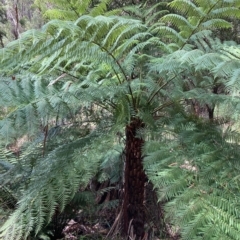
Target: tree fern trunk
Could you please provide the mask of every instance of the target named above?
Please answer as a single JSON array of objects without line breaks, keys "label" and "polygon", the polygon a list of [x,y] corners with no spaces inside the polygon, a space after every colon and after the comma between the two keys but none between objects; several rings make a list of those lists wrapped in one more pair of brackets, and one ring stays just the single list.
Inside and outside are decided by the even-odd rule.
[{"label": "tree fern trunk", "polygon": [[124,233],[129,235],[129,230],[132,230],[134,236],[136,234],[136,240],[142,239],[144,234],[144,225],[145,221],[144,206],[143,204],[144,200],[144,186],[146,178],[143,168],[142,159],[143,159],[142,152],[142,148],[144,141],[142,138],[137,137],[137,130],[144,127],[143,121],[134,118],[128,126],[126,126],[126,146],[125,150],[126,156],[126,161],[125,165],[124,199],[123,207]]}]

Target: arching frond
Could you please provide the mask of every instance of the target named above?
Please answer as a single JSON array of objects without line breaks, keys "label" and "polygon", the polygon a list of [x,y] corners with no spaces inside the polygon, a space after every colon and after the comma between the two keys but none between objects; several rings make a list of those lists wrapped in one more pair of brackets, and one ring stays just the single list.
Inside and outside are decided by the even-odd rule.
[{"label": "arching frond", "polygon": [[[44,14],[44,16],[48,19],[56,19],[71,20],[75,20],[81,16],[85,14],[89,14],[93,16],[102,15],[103,15],[108,12],[107,11],[107,5],[111,3],[113,1],[109,0],[104,0],[100,1],[97,5],[93,5],[92,1],[88,0],[80,1],[75,0],[73,1],[68,1],[68,2],[60,0],[40,1],[37,0],[35,3],[39,8],[43,10]],[[49,4],[51,4],[50,7],[49,9]]]},{"label": "arching frond", "polygon": [[[109,150],[109,146],[115,143],[108,137],[99,136],[93,133],[87,137],[79,139],[56,148],[48,153],[41,161],[37,162],[32,171],[29,177],[29,187],[24,191],[23,196],[18,203],[18,207],[1,229],[1,233],[4,239],[19,239],[26,238],[29,234],[33,232],[37,234],[43,226],[50,222],[53,215],[57,212],[61,212],[69,201],[71,200],[79,188],[84,189],[89,182],[96,174],[99,170],[102,158]],[[99,145],[99,140],[101,143],[105,142],[105,145]],[[31,219],[31,221],[26,221],[27,219]],[[99,149],[99,154],[98,151],[96,147]]]},{"label": "arching frond", "polygon": [[[237,160],[239,153],[236,145],[228,143],[220,136],[218,130],[202,130],[201,125],[191,124],[188,122],[180,127],[178,122],[180,137],[180,141],[178,146],[178,139],[175,134],[161,142],[153,141],[146,146],[147,156],[144,163],[151,180],[158,190],[159,200],[168,200],[165,209],[167,214],[166,218],[172,221],[175,227],[180,227],[181,236],[185,239],[193,239],[206,238],[217,239],[223,237],[227,239],[238,239],[239,223],[237,207],[238,195],[235,191],[238,187],[237,179],[232,176],[238,177],[238,165]],[[209,225],[213,224],[219,227],[213,231],[209,229]],[[160,137],[164,138],[164,130],[159,133]],[[230,175],[232,180],[228,181],[225,177]],[[205,138],[204,143],[201,139]],[[185,142],[186,138],[189,141]],[[231,164],[231,171],[229,167]]]}]

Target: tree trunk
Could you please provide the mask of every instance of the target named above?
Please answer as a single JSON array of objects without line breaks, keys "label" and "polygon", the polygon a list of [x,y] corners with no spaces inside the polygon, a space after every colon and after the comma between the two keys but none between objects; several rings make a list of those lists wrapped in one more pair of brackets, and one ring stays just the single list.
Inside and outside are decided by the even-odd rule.
[{"label": "tree trunk", "polygon": [[[211,108],[207,103],[207,108],[209,116],[209,120],[210,118],[211,122],[214,118],[214,112],[215,106],[214,104]],[[218,94],[218,90],[219,86],[214,86],[214,87],[212,91],[213,94]]]},{"label": "tree trunk", "polygon": [[143,128],[144,124],[141,120],[137,118],[133,118],[128,126],[126,126],[126,142],[125,153],[126,153],[124,177],[124,191],[123,214],[123,230],[128,239],[130,239],[129,236],[135,236],[134,240],[141,240],[144,235],[145,214],[144,207],[144,187],[146,179],[146,176],[144,172],[142,162],[143,158],[142,153],[142,148],[144,141],[142,138],[137,136],[137,130]]},{"label": "tree trunk", "polygon": [[0,32],[0,43],[2,48],[4,48],[3,37]]},{"label": "tree trunk", "polygon": [[214,107],[209,107],[211,106],[207,105],[208,115],[209,116],[209,120],[213,121],[214,115]]}]

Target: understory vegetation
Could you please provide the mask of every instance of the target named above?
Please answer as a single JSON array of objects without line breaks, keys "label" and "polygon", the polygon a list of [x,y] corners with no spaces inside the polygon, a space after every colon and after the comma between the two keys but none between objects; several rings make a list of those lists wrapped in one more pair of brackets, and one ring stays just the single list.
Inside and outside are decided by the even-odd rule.
[{"label": "understory vegetation", "polygon": [[[11,39],[10,34],[0,31],[1,48],[0,57],[0,239],[7,240],[90,239],[125,239],[129,240],[172,239],[192,240],[207,239],[240,239],[240,211],[239,207],[240,193],[240,127],[239,123],[240,103],[239,93],[240,57],[239,34],[240,0],[113,1],[109,0],[89,1],[36,0],[32,2],[34,14],[41,14],[42,27],[32,24],[35,29],[15,28],[18,34]],[[0,24],[9,24],[6,9],[0,5]]]}]

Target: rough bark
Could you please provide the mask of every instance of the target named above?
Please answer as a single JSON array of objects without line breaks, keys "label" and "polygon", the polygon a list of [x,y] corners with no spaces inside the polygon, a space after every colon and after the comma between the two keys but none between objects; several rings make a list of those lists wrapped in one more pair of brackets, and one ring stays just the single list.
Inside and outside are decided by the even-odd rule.
[{"label": "rough bark", "polygon": [[143,158],[142,153],[142,148],[144,141],[142,138],[137,136],[137,130],[144,127],[143,123],[140,119],[134,118],[128,126],[126,126],[126,143],[125,154],[126,152],[124,175],[124,191],[123,214],[123,222],[124,220],[123,228],[124,232],[128,237],[126,238],[130,240],[129,235],[135,235],[135,240],[139,240],[143,239],[144,233],[145,216],[144,205],[144,187],[146,179],[146,176],[144,172],[142,162]]},{"label": "rough bark", "polygon": [[12,23],[12,34],[13,34],[15,39],[18,39],[20,34],[20,31],[19,26],[20,28],[19,19],[19,13],[18,4],[18,0],[15,2],[17,3],[12,6],[12,7],[7,9],[7,17]]},{"label": "rough bark", "polygon": [[209,107],[211,106],[207,105],[208,114],[209,120],[211,120],[212,121],[214,117],[214,107]]},{"label": "rough bark", "polygon": [[[210,118],[211,122],[214,118],[214,114],[215,106],[214,104],[211,108],[208,104],[207,107],[208,112],[209,116],[209,120]],[[218,90],[219,86],[215,86],[212,91],[213,94],[218,94]]]}]

